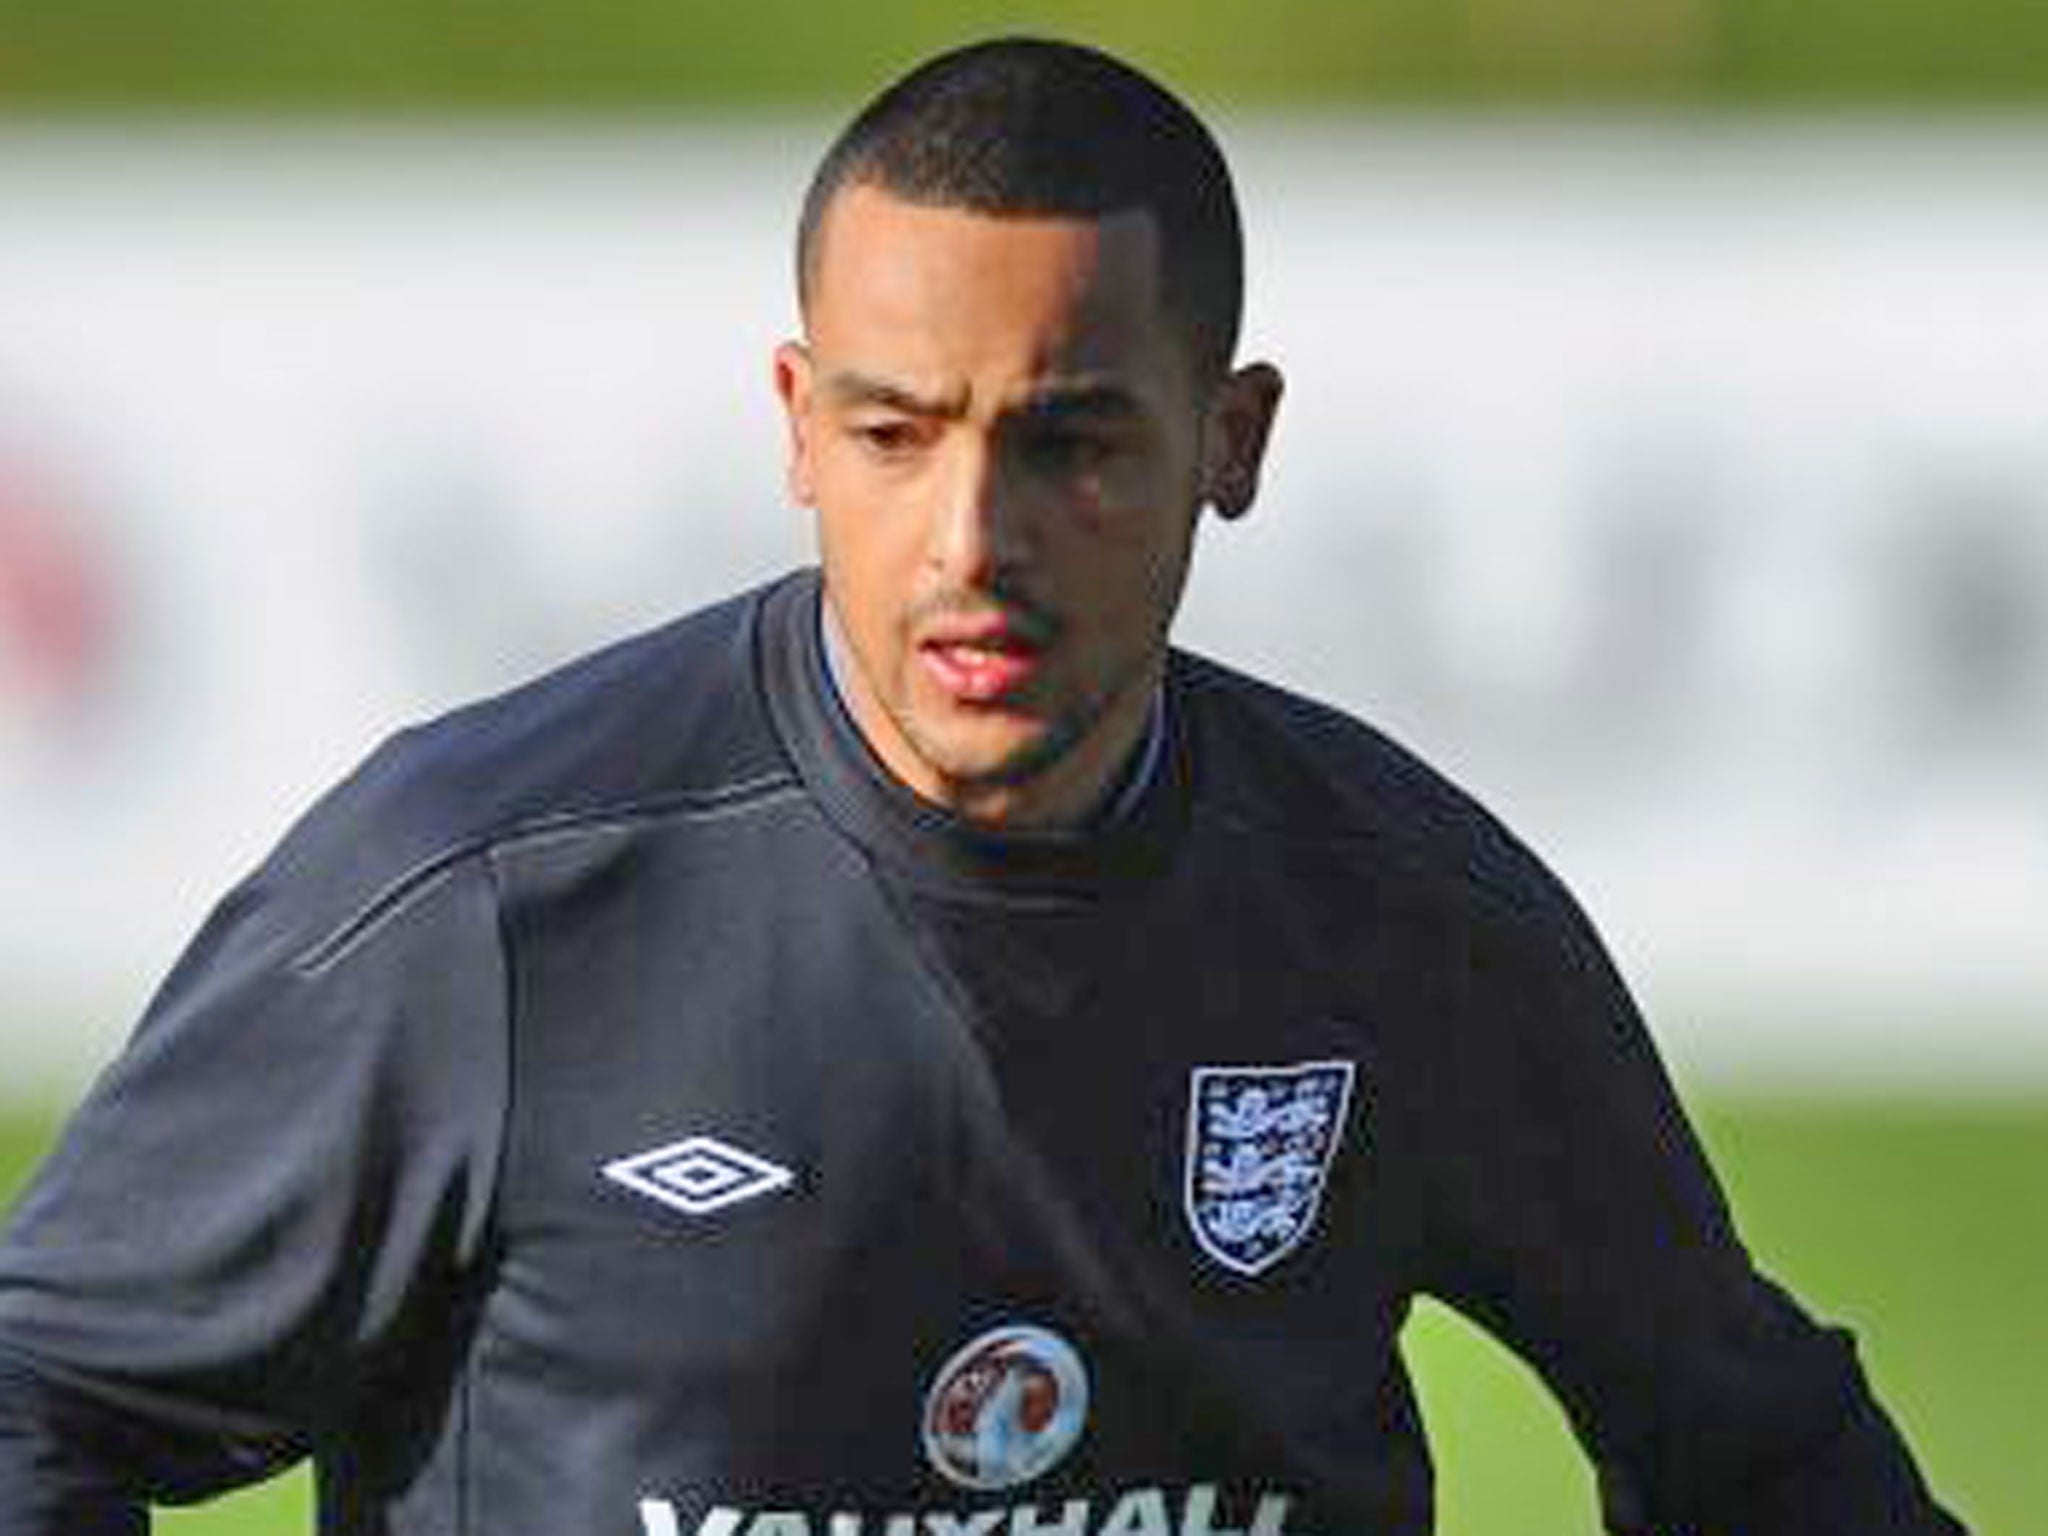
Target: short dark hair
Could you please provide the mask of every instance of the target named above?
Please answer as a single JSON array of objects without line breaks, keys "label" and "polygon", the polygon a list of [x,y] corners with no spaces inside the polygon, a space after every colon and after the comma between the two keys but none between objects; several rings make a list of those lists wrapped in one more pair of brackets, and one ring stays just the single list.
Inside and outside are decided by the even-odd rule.
[{"label": "short dark hair", "polygon": [[808,302],[824,219],[835,194],[850,186],[871,186],[908,201],[998,215],[1099,217],[1126,209],[1150,212],[1158,234],[1162,306],[1186,336],[1198,377],[1219,378],[1234,356],[1242,304],[1242,234],[1226,161],[1208,130],[1179,98],[1136,69],[1098,50],[1066,42],[1012,37],[980,42],[934,57],[887,88],[854,118],[821,160],[803,205],[796,251],[799,295]]}]

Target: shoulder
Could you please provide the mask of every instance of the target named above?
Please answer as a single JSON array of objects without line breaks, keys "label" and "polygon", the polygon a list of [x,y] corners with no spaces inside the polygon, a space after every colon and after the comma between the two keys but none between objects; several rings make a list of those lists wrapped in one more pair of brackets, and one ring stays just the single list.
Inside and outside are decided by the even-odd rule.
[{"label": "shoulder", "polygon": [[1188,719],[1204,811],[1220,823],[1270,845],[1300,845],[1467,903],[1475,900],[1503,915],[1577,918],[1570,898],[1540,859],[1475,797],[1398,741],[1341,709],[1184,651],[1174,654],[1173,682]]},{"label": "shoulder", "polygon": [[314,805],[286,836],[256,878],[271,894],[288,896],[295,930],[318,946],[466,860],[509,840],[742,798],[784,787],[791,776],[759,700],[753,651],[757,612],[774,587],[752,591],[589,654],[520,686],[395,733]]}]

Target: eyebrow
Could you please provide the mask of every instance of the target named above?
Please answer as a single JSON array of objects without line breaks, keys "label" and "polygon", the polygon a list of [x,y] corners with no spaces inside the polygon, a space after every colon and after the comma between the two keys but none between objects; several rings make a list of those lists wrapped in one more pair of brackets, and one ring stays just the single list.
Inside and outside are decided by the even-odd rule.
[{"label": "eyebrow", "polygon": [[1020,403],[1019,412],[1034,418],[1056,420],[1078,417],[1131,418],[1143,415],[1142,403],[1134,392],[1122,385],[1108,382],[1079,381],[1071,384],[1054,384],[1033,393]]},{"label": "eyebrow", "polygon": [[848,405],[879,405],[914,415],[953,418],[965,414],[966,400],[962,394],[939,397],[925,396],[910,387],[852,369],[835,369],[823,379],[823,390],[838,403]]},{"label": "eyebrow", "polygon": [[[1087,417],[1129,418],[1143,414],[1142,404],[1134,392],[1119,383],[1082,379],[1069,382],[1053,381],[1033,391],[1014,407],[1016,413],[1040,419]],[[832,370],[823,381],[823,389],[834,401],[843,405],[875,405],[902,411],[908,414],[954,420],[966,413],[967,401],[964,392],[929,397],[906,385],[849,368]]]}]

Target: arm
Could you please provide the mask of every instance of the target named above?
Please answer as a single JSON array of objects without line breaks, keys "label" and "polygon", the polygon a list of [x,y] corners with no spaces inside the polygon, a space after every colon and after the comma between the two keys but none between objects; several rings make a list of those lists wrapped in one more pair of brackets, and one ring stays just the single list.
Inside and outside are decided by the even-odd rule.
[{"label": "arm", "polygon": [[223,904],[166,984],[125,1053],[97,1084],[0,1236],[0,1536],[73,1536],[146,1531],[145,1504],[199,1499],[270,1473],[339,1432],[362,1403],[431,1360],[436,1318],[477,1264],[485,1239],[504,1075],[495,904],[479,860],[449,866],[333,922],[315,895],[323,884],[290,843],[262,875]]},{"label": "arm", "polygon": [[1584,918],[1546,878],[1535,902],[1473,927],[1465,1004],[1444,1031],[1445,1126],[1461,1139],[1440,1149],[1434,1291],[1521,1353],[1549,1381],[1597,1465],[1610,1530],[1670,1536],[1956,1536],[1963,1529],[1936,1504],[1863,1377],[1848,1334],[1819,1326],[1750,1265],[1713,1177],[1629,999]]},{"label": "arm", "polygon": [[0,1355],[0,1533],[66,1532],[68,1536],[140,1536],[149,1529],[142,1503],[190,1503],[212,1490],[249,1481],[287,1465],[302,1449],[291,1441],[238,1441],[179,1431],[175,1426],[121,1410],[85,1391],[67,1387],[29,1362]]}]

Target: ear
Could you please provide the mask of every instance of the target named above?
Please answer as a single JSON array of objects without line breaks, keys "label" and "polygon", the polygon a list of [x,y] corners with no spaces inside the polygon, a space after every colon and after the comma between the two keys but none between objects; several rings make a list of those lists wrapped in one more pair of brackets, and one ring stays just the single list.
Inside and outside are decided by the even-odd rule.
[{"label": "ear", "polygon": [[773,382],[784,412],[788,451],[785,475],[788,494],[800,506],[810,507],[815,504],[814,454],[810,414],[814,375],[813,363],[806,347],[798,341],[785,341],[776,347],[773,357]]},{"label": "ear", "polygon": [[1200,498],[1214,506],[1220,516],[1231,520],[1247,513],[1256,497],[1261,469],[1272,425],[1285,388],[1280,370],[1267,363],[1255,363],[1233,371],[1213,390],[1205,415],[1202,448]]}]

